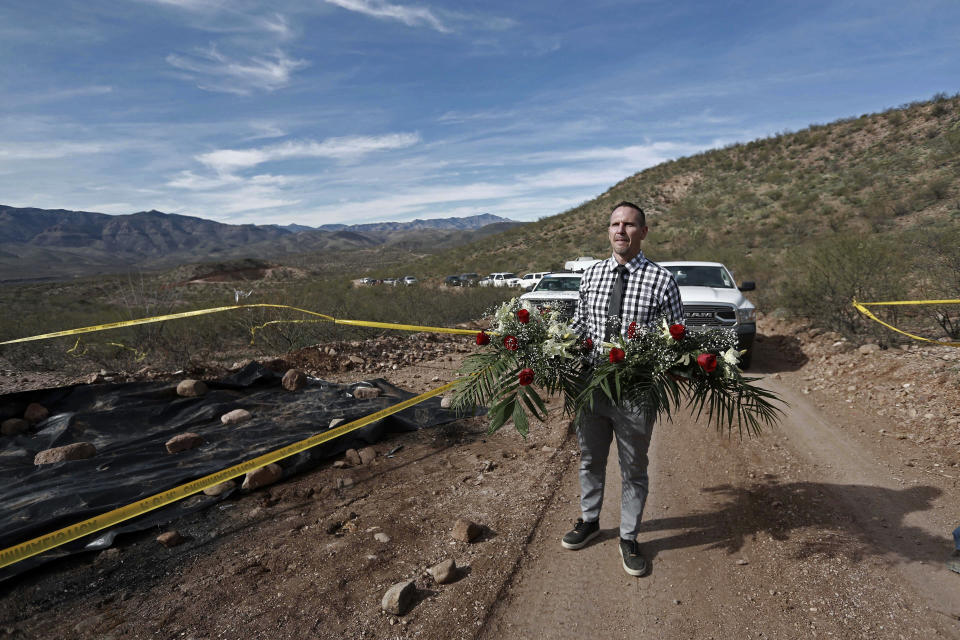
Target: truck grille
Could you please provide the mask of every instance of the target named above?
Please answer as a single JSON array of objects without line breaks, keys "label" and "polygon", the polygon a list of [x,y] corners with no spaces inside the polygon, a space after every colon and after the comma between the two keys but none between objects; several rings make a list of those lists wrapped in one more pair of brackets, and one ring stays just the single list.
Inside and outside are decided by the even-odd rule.
[{"label": "truck grille", "polygon": [[575,312],[577,302],[572,300],[562,299],[544,300],[540,300],[530,301],[539,309],[543,310],[550,309],[559,312],[560,317],[571,318]]},{"label": "truck grille", "polygon": [[736,312],[734,307],[726,305],[684,305],[684,313],[687,326],[723,326],[730,327],[736,325]]}]

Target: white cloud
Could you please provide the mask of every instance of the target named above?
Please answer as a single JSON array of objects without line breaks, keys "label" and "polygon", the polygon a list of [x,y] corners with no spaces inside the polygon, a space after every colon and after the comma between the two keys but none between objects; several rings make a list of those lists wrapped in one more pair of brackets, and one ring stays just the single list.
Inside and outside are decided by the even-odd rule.
[{"label": "white cloud", "polygon": [[442,33],[448,33],[453,30],[445,24],[428,8],[391,4],[382,0],[324,0],[330,4],[333,4],[347,10],[353,11],[381,19],[389,19],[396,20],[411,27],[426,26]]},{"label": "white cloud", "polygon": [[419,134],[397,133],[380,136],[357,136],[330,138],[321,142],[311,141],[294,141],[259,148],[242,150],[224,149],[198,155],[196,159],[221,174],[229,174],[241,169],[252,167],[266,162],[296,158],[320,158],[343,159],[355,158],[372,152],[404,148],[417,144],[420,140]]},{"label": "white cloud", "polygon": [[87,155],[100,153],[106,150],[106,146],[99,143],[55,142],[38,142],[36,143],[14,143],[0,144],[0,159],[31,160],[47,160],[79,155]]},{"label": "white cloud", "polygon": [[169,64],[187,73],[188,77],[196,81],[201,89],[247,95],[256,90],[267,91],[274,91],[288,85],[294,72],[307,66],[307,61],[291,59],[279,49],[271,53],[250,57],[245,60],[232,59],[219,51],[215,44],[200,50],[193,56],[171,54],[165,59]]}]

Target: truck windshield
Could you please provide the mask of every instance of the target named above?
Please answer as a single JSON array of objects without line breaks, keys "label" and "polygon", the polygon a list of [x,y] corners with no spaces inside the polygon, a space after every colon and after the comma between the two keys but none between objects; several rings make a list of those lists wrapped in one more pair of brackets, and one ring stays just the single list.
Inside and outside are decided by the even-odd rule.
[{"label": "truck windshield", "polygon": [[734,288],[735,284],[724,268],[709,266],[668,265],[664,267],[673,273],[679,286],[699,286],[719,288]]},{"label": "truck windshield", "polygon": [[544,277],[537,285],[535,291],[579,291],[580,278],[566,277],[568,278],[558,278]]}]

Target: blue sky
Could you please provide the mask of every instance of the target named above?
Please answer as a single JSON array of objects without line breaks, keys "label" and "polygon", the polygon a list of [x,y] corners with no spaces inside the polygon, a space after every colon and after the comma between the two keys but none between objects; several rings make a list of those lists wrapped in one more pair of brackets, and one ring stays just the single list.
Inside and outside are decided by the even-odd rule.
[{"label": "blue sky", "polygon": [[361,0],[85,0],[4,0],[0,8],[0,204],[123,213],[155,209],[235,223],[312,225],[471,215],[486,212],[524,221],[558,213],[596,196],[629,175],[670,158],[885,108],[960,90],[960,2],[945,1],[634,1],[548,2]]}]

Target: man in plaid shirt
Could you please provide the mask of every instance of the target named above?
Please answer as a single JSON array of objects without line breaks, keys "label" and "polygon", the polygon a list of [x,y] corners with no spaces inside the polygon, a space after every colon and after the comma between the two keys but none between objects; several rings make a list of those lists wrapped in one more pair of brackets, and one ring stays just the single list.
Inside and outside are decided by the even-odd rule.
[{"label": "man in plaid shirt", "polygon": [[[641,243],[648,233],[644,212],[634,203],[621,202],[612,210],[608,233],[613,253],[609,259],[596,263],[585,271],[580,284],[579,301],[572,325],[582,338],[589,338],[595,346],[591,355],[595,360],[606,352],[601,343],[627,331],[630,323],[651,324],[663,318],[670,324],[683,322],[684,315],[678,286],[671,273],[647,259],[641,251]],[[612,436],[616,435],[622,484],[620,534],[620,552],[624,569],[629,575],[640,576],[649,573],[649,564],[641,554],[636,540],[648,491],[648,453],[655,416],[614,406],[603,396],[594,397],[593,412],[579,416],[578,435],[581,457],[579,476],[581,487],[581,516],[573,529],[562,538],[562,545],[568,549],[580,549],[599,533],[599,518],[603,497],[606,465]]]}]

